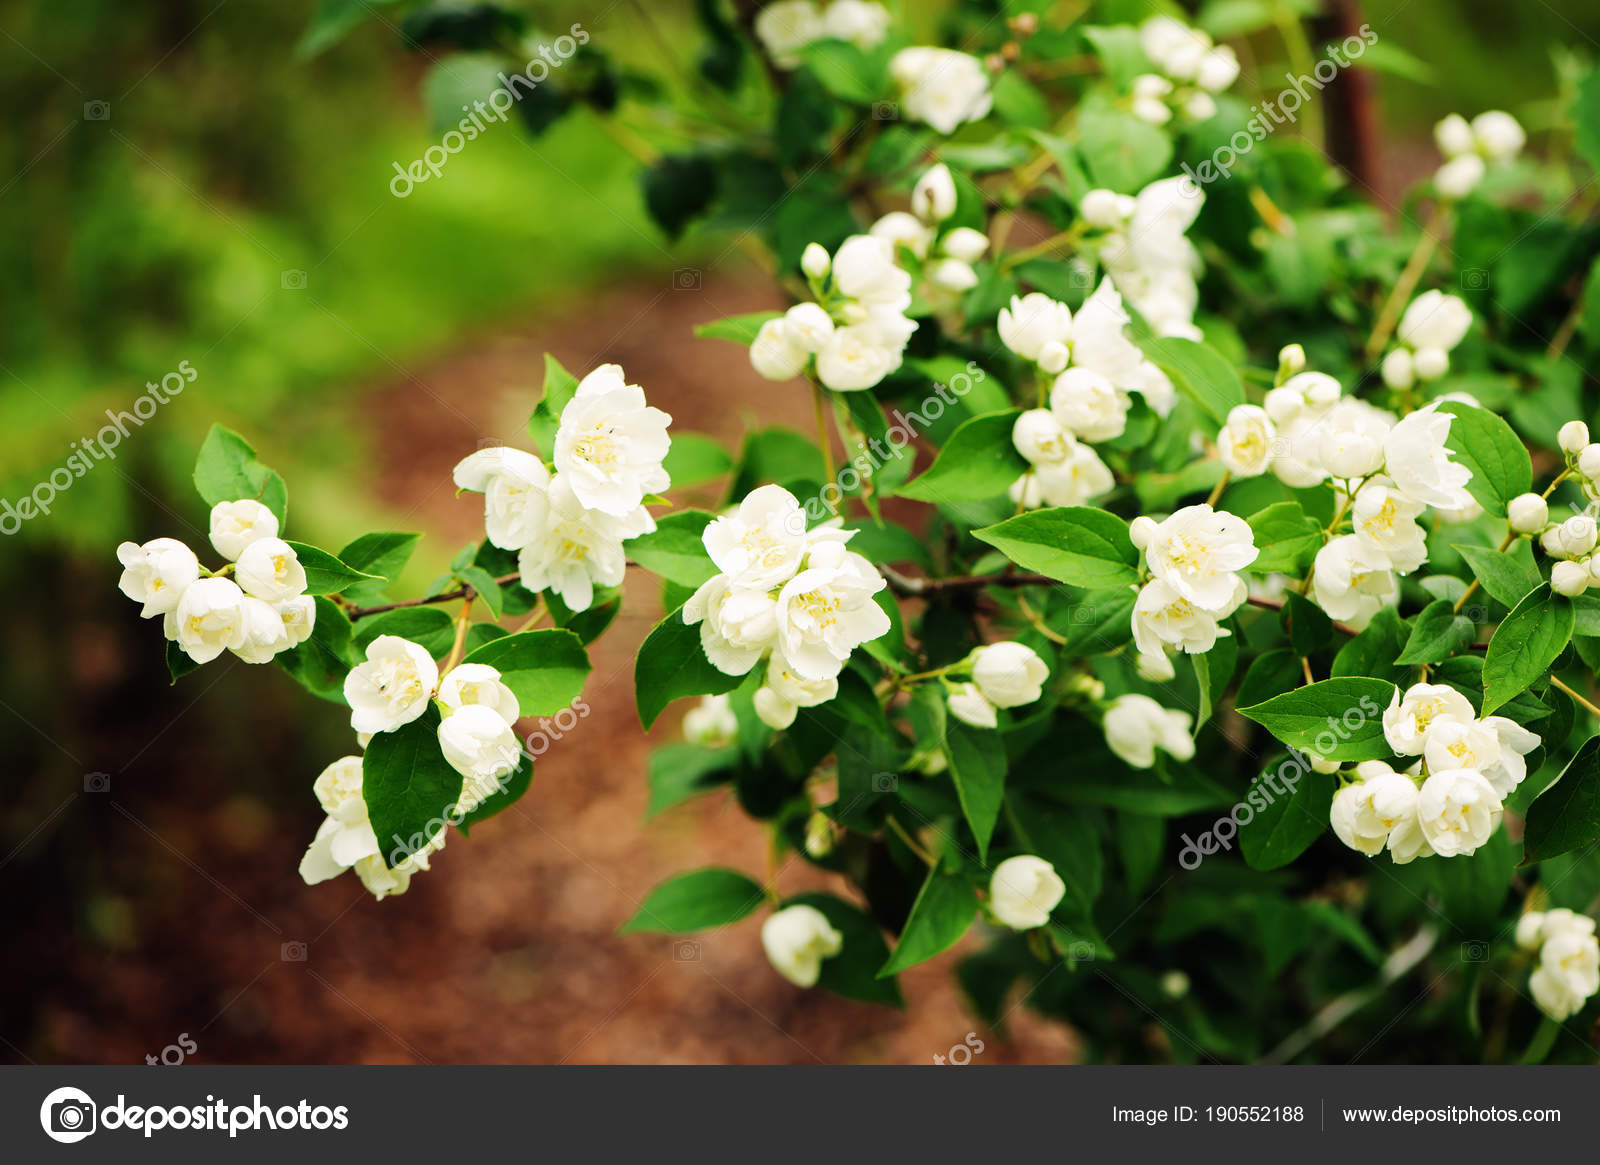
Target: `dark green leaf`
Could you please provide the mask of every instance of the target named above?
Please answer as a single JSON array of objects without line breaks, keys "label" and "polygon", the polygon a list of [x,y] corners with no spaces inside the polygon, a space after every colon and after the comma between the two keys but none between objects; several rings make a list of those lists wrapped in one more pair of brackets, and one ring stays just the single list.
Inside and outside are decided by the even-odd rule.
[{"label": "dark green leaf", "polygon": [[621,933],[686,933],[728,925],[745,917],[764,901],[765,895],[760,885],[742,873],[722,868],[707,868],[675,876],[652,890],[635,914],[621,929]]}]

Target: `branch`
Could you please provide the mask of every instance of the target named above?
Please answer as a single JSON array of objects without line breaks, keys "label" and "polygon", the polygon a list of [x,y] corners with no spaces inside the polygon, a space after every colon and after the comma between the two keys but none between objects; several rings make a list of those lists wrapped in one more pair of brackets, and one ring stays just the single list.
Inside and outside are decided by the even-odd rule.
[{"label": "branch", "polygon": [[881,563],[878,568],[896,594],[908,597],[926,597],[947,592],[979,589],[990,586],[1017,587],[1038,585],[1053,586],[1059,585],[1059,581],[1048,576],[1039,574],[1013,574],[993,576],[964,575],[941,578],[920,578],[905,575]]},{"label": "branch", "polygon": [[[428,605],[460,599],[471,599],[479,593],[472,587],[465,584],[457,589],[422,598],[399,601],[367,607],[350,607],[344,611],[352,623],[364,617],[394,610]],[[519,580],[520,574],[515,572],[495,579],[497,583],[503,586]]]}]

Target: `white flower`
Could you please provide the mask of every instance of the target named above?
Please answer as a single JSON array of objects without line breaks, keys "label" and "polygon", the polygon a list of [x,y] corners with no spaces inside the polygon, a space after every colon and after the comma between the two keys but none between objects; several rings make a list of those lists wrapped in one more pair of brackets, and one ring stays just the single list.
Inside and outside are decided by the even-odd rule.
[{"label": "white flower", "polygon": [[1570,598],[1583,594],[1588,588],[1590,580],[1589,568],[1579,562],[1561,561],[1554,564],[1551,571],[1550,584],[1553,592]]},{"label": "white flower", "polygon": [[470,704],[453,710],[441,721],[437,734],[441,750],[446,761],[466,779],[462,794],[457,803],[458,810],[468,812],[495,790],[494,782],[517,769],[522,754],[519,742],[511,726],[494,708],[480,704]]},{"label": "white flower", "polygon": [[156,538],[141,545],[130,542],[120,543],[116,554],[124,569],[119,580],[119,589],[129,598],[142,604],[141,617],[148,618],[158,614],[165,615],[177,607],[183,594],[199,577],[199,563],[194,553],[182,542],[169,538]]},{"label": "white flower", "polygon": [[953,258],[968,263],[974,263],[987,251],[990,241],[987,235],[978,230],[968,227],[957,227],[944,235],[939,244],[942,251]]},{"label": "white flower", "polygon": [[1200,62],[1194,80],[1201,89],[1211,93],[1219,92],[1231,86],[1240,73],[1240,66],[1232,47],[1218,46],[1207,52]]},{"label": "white flower", "polygon": [[809,352],[817,352],[823,347],[835,328],[834,322],[824,309],[816,303],[805,302],[790,307],[782,318],[786,325],[791,338],[802,345]]},{"label": "white flower", "polygon": [[1453,417],[1430,406],[1406,416],[1390,432],[1384,442],[1386,469],[1399,491],[1416,501],[1444,509],[1463,509],[1472,499],[1465,487],[1473,475],[1470,469],[1451,460],[1445,444]]},{"label": "white flower", "polygon": [[846,239],[837,250],[832,260],[832,274],[835,287],[843,295],[868,307],[882,307],[902,312],[910,303],[911,275],[896,265],[893,245],[889,241],[870,235],[855,235]]},{"label": "white flower", "polygon": [[865,0],[832,0],[823,11],[823,35],[852,43],[863,49],[872,49],[884,40],[890,21],[890,13],[882,5]]},{"label": "white flower", "polygon": [[236,565],[235,578],[242,589],[251,596],[273,602],[287,600],[305,593],[307,586],[306,572],[292,546],[278,538],[262,538],[251,542],[240,555]]},{"label": "white flower", "polygon": [[801,261],[802,272],[812,279],[819,280],[827,276],[831,267],[831,258],[826,249],[816,242],[808,243],[802,254]]},{"label": "white flower", "polygon": [[1015,930],[1031,930],[1045,925],[1049,920],[1050,913],[1065,895],[1065,884],[1048,861],[1033,855],[1020,855],[1006,859],[993,870],[989,888],[989,909],[996,920]]},{"label": "white flower", "polygon": [[1494,716],[1474,721],[1464,721],[1451,716],[1435,718],[1426,734],[1424,744],[1424,757],[1429,769],[1468,768],[1480,772],[1500,798],[1508,796],[1526,776],[1525,756],[1540,744],[1540,737],[1507,718]]},{"label": "white flower", "polygon": [[235,560],[250,543],[259,538],[276,537],[281,529],[276,515],[262,503],[252,498],[216,503],[211,509],[209,535],[212,546],[227,560]]},{"label": "white flower", "polygon": [[806,517],[796,497],[776,484],[756,488],[741,502],[735,514],[719,517],[707,525],[701,538],[712,561],[729,579],[730,586],[768,590],[792,578],[799,568],[807,548]]},{"label": "white flower", "polygon": [[534,541],[523,547],[518,557],[522,584],[531,591],[552,590],[574,611],[585,610],[592,604],[595,586],[620,586],[626,571],[625,541],[656,529],[654,521],[641,505],[622,519],[584,506],[570,486],[565,474],[557,474],[550,483],[548,520]]},{"label": "white flower", "polygon": [[900,366],[903,356],[904,342],[896,340],[896,334],[876,319],[836,328],[816,356],[817,378],[827,387],[836,391],[857,391],[873,387]]},{"label": "white flower", "polygon": [[1157,653],[1139,654],[1135,660],[1136,673],[1140,678],[1153,683],[1161,683],[1170,681],[1175,678],[1175,669],[1170,657],[1163,652]]},{"label": "white flower", "polygon": [[482,706],[492,711],[508,724],[514,724],[521,715],[517,697],[502,681],[500,671],[489,665],[464,663],[456,666],[441,679],[438,688],[438,700],[447,716],[468,706]]},{"label": "white flower", "polygon": [[1123,225],[1132,215],[1135,204],[1132,196],[1119,194],[1109,189],[1097,188],[1087,192],[1080,201],[1078,207],[1080,218],[1090,226],[1099,229],[1109,229]]},{"label": "white flower", "polygon": [[1135,644],[1141,654],[1152,656],[1163,654],[1169,645],[1190,654],[1207,652],[1214,646],[1218,637],[1227,633],[1220,628],[1218,620],[1235,610],[1249,595],[1243,580],[1235,576],[1234,596],[1222,610],[1215,612],[1200,609],[1161,579],[1152,579],[1139,591],[1132,617],[1132,627]]},{"label": "white flower", "polygon": [[1419,683],[1408,688],[1403,695],[1397,689],[1382,717],[1385,739],[1397,755],[1418,755],[1424,752],[1428,732],[1434,724],[1449,721],[1467,723],[1475,719],[1475,712],[1467,698],[1450,685]]},{"label": "white flower", "polygon": [[1146,56],[1164,72],[1175,79],[1191,81],[1195,80],[1203,60],[1213,47],[1211,38],[1202,31],[1192,28],[1170,16],[1153,16],[1139,26],[1140,44]]},{"label": "white flower", "polygon": [[1470,327],[1472,320],[1471,310],[1462,299],[1436,290],[1430,290],[1417,297],[1408,306],[1397,328],[1398,339],[1414,351],[1435,348],[1448,352],[1460,342]]},{"label": "white flower", "polygon": [[525,451],[503,446],[491,446],[469,455],[455,466],[452,475],[458,489],[484,493],[485,499],[485,531],[490,542],[503,549],[518,550],[536,539],[548,516],[549,471],[538,457]]},{"label": "white flower", "polygon": [[1114,488],[1113,474],[1091,447],[1075,443],[1064,461],[1051,464],[1041,464],[1015,481],[1009,491],[1010,498],[1026,507],[1079,505]]},{"label": "white flower", "polygon": [[1529,492],[1515,497],[1508,503],[1508,522],[1515,533],[1530,535],[1541,533],[1549,522],[1548,503],[1541,495]]},{"label": "white flower", "polygon": [[1008,708],[1032,703],[1041,697],[1043,683],[1049,676],[1048,667],[1033,649],[1016,642],[1001,642],[978,647],[971,655],[973,680],[985,698],[998,707]]},{"label": "white flower", "polygon": [[1219,458],[1225,468],[1234,476],[1240,478],[1258,476],[1266,471],[1273,455],[1273,444],[1276,438],[1276,428],[1265,410],[1259,406],[1244,404],[1231,409],[1217,439]]},{"label": "white flower", "polygon": [[1171,93],[1173,86],[1167,78],[1154,74],[1145,74],[1133,78],[1131,111],[1134,117],[1151,125],[1161,126],[1171,119],[1172,113],[1165,99]]},{"label": "white flower", "polygon": [[1359,780],[1343,788],[1335,795],[1330,817],[1335,832],[1346,845],[1370,856],[1377,854],[1391,841],[1391,832],[1403,823],[1416,820],[1418,789],[1410,778],[1379,762],[1366,762],[1357,768]]},{"label": "white flower", "polygon": [[1459,768],[1433,771],[1421,787],[1418,800],[1418,815],[1421,829],[1433,851],[1441,856],[1468,856],[1486,842],[1500,822],[1503,810],[1501,800],[1487,780],[1474,769]]},{"label": "white flower", "polygon": [[880,637],[890,629],[889,618],[872,597],[888,584],[867,559],[846,550],[841,543],[831,542],[813,546],[803,569],[780,590],[777,601],[777,638],[784,656],[797,673],[806,679],[821,680],[836,676],[856,646]]},{"label": "white flower", "polygon": [[1001,308],[998,319],[998,331],[1001,341],[1012,351],[1026,360],[1038,362],[1043,346],[1051,342],[1066,345],[1072,337],[1072,314],[1067,306],[1040,292],[1034,292],[1021,297],[1013,296],[1008,308]]},{"label": "white flower", "polygon": [[1580,474],[1591,481],[1600,478],[1600,443],[1588,443],[1580,450],[1577,459],[1577,466]]},{"label": "white flower", "polygon": [[1436,123],[1433,133],[1436,143],[1441,153],[1447,158],[1453,158],[1472,151],[1476,148],[1476,139],[1472,128],[1465,118],[1458,114],[1453,113]]},{"label": "white flower", "polygon": [[178,644],[197,663],[208,663],[223,651],[243,647],[248,634],[244,609],[245,596],[237,584],[227,578],[205,578],[192,583],[185,588],[176,608],[170,615]]},{"label": "white flower", "polygon": [[903,92],[902,109],[908,119],[925,122],[943,134],[953,133],[962,123],[979,120],[991,110],[992,102],[988,78],[980,61],[967,54],[935,47],[913,47],[901,50],[890,60],[890,75]]},{"label": "white flower", "polygon": [[924,275],[927,282],[937,289],[949,293],[962,293],[977,285],[979,278],[977,273],[969,263],[953,258],[943,258],[932,261],[925,269]]},{"label": "white flower", "polygon": [[733,710],[730,696],[722,694],[704,696],[699,703],[685,714],[683,721],[683,733],[687,741],[706,747],[721,747],[733,741],[737,736],[738,722]]},{"label": "white flower", "polygon": [[799,903],[773,913],[763,924],[761,934],[763,948],[771,964],[785,979],[802,988],[814,986],[820,976],[822,960],[839,954],[844,938],[818,909]]},{"label": "white flower", "polygon": [[949,712],[961,721],[977,728],[996,728],[998,723],[996,708],[973,683],[964,683],[951,686],[947,693]]},{"label": "white flower", "polygon": [[1197,606],[1209,610],[1223,610],[1235,598],[1237,581],[1233,573],[1246,568],[1259,556],[1250,526],[1242,519],[1204,503],[1180,509],[1157,526],[1144,550],[1151,572]]},{"label": "white flower", "polygon": [[751,345],[749,354],[751,364],[757,373],[768,379],[779,381],[795,378],[804,371],[811,354],[800,338],[792,331],[785,317],[777,317],[763,323]]},{"label": "white flower", "polygon": [[914,187],[911,198],[912,208],[917,217],[927,223],[937,223],[949,218],[956,211],[957,193],[951,172],[945,164],[939,163],[924,173]]},{"label": "white flower", "polygon": [[1313,563],[1312,595],[1317,604],[1333,619],[1348,623],[1358,628],[1363,627],[1380,608],[1393,602],[1398,597],[1398,584],[1386,555],[1354,534],[1331,539],[1317,554]]},{"label": "white flower", "polygon": [[1441,197],[1451,200],[1459,200],[1466,197],[1480,184],[1486,172],[1484,159],[1475,154],[1467,154],[1450,160],[1440,167],[1435,174],[1435,185]]},{"label": "white flower", "polygon": [[383,635],[375,638],[366,648],[365,661],[351,669],[344,682],[344,695],[352,710],[351,723],[354,731],[371,733],[393,731],[423,714],[438,682],[438,670],[433,658],[418,644],[394,635]]},{"label": "white flower", "polygon": [[300,863],[299,871],[306,884],[316,884],[353,868],[365,886],[377,899],[405,892],[415,872],[428,869],[430,855],[444,847],[447,831],[443,829],[418,850],[407,854],[391,869],[386,867],[362,797],[362,758],[348,756],[332,764],[319,776],[313,788],[328,815]]},{"label": "white flower", "polygon": [[1417,379],[1424,381],[1432,381],[1444,376],[1450,367],[1448,353],[1442,349],[1433,347],[1419,349],[1413,356],[1413,366]]},{"label": "white flower", "polygon": [[1588,555],[1595,548],[1597,540],[1600,536],[1600,530],[1594,517],[1586,514],[1579,514],[1566,519],[1557,527],[1559,543],[1564,554],[1574,558]]},{"label": "white flower", "polygon": [[307,594],[270,604],[281,620],[286,640],[285,647],[295,647],[309,639],[315,627],[316,600]]},{"label": "white flower", "polygon": [[1165,708],[1149,697],[1137,694],[1124,694],[1113,700],[1104,715],[1103,728],[1107,743],[1114,753],[1132,767],[1144,769],[1154,765],[1157,747],[1183,762],[1194,756],[1194,744],[1191,734],[1192,717],[1188,714]]},{"label": "white flower", "polygon": [[1398,390],[1407,390],[1415,383],[1416,375],[1413,359],[1409,349],[1398,347],[1389,352],[1383,359],[1380,366],[1380,374],[1385,386]]},{"label": "white flower", "polygon": [[1318,426],[1319,436],[1316,456],[1320,465],[1333,477],[1348,479],[1369,476],[1384,465],[1384,440],[1393,427],[1394,419],[1392,415],[1356,398],[1343,398],[1322,414]]},{"label": "white flower", "polygon": [[902,211],[892,211],[877,219],[868,230],[869,235],[887,242],[896,249],[903,247],[920,259],[926,256],[936,234],[936,229],[914,214]]},{"label": "white flower", "polygon": [[554,443],[553,464],[584,508],[597,510],[619,519],[631,514],[647,495],[669,489],[671,480],[661,464],[671,444],[667,432],[671,416],[646,404],[643,388],[627,383],[622,369],[613,363],[598,367],[580,381],[573,397],[564,408]]},{"label": "white flower", "polygon": [[1091,441],[1110,440],[1120,435],[1125,430],[1128,399],[1118,392],[1106,377],[1086,367],[1069,367],[1058,376],[1050,394],[1050,408],[1066,428],[1079,437]]},{"label": "white flower", "polygon": [[1425,507],[1376,480],[1362,487],[1352,508],[1354,534],[1361,542],[1386,558],[1390,569],[1400,574],[1411,573],[1427,559],[1425,533],[1415,520]]},{"label": "white flower", "polygon": [[1525,779],[1527,771],[1525,756],[1540,745],[1541,737],[1508,718],[1497,716],[1488,716],[1479,721],[1480,726],[1493,730],[1498,737],[1500,747],[1498,760],[1479,770],[1503,800]]},{"label": "white flower", "polygon": [[1562,451],[1570,455],[1579,455],[1584,447],[1589,443],[1589,431],[1587,426],[1581,419],[1564,423],[1558,431],[1558,444]]},{"label": "white flower", "polygon": [[765,684],[755,692],[755,709],[759,718],[771,728],[786,729],[795,719],[799,708],[817,706],[837,696],[838,684],[836,676],[821,680],[814,680],[800,675],[776,650],[768,660]]},{"label": "white flower", "polygon": [[1573,988],[1571,978],[1552,971],[1541,965],[1534,970],[1529,980],[1529,988],[1535,1003],[1543,1013],[1558,1022],[1562,1022],[1582,1009],[1587,997],[1580,994]]},{"label": "white flower", "polygon": [[270,604],[260,599],[246,596],[241,603],[241,618],[245,633],[243,642],[232,650],[236,656],[248,663],[259,664],[270,662],[278,652],[290,646],[284,622],[278,611]]},{"label": "white flower", "polygon": [[822,13],[812,0],[778,0],[762,7],[756,16],[753,27],[756,35],[778,68],[795,69],[801,62],[800,49],[826,35]]},{"label": "white flower", "polygon": [[1504,163],[1514,159],[1526,143],[1526,134],[1514,117],[1503,111],[1487,111],[1474,118],[1471,125],[1476,146],[1492,161]]},{"label": "white flower", "polygon": [[730,675],[747,674],[775,644],[778,632],[778,605],[768,590],[734,586],[727,575],[719,573],[698,588],[684,604],[682,618],[687,625],[700,625],[701,643],[707,658],[718,670]]}]

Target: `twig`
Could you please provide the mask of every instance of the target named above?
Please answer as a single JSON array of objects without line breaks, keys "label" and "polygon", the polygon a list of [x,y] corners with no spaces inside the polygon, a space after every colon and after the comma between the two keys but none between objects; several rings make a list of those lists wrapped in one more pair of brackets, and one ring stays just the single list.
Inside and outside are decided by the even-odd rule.
[{"label": "twig", "polygon": [[1448,214],[1450,204],[1442,200],[1435,205],[1419,239],[1405,267],[1381,310],[1365,349],[1365,358],[1370,363],[1380,354],[1390,338],[1427,264],[1439,242],[1439,233]]},{"label": "twig", "polygon": [[1015,574],[991,576],[964,575],[941,578],[921,578],[904,575],[890,567],[880,564],[879,569],[895,593],[907,597],[922,597],[952,591],[969,590],[992,586],[1012,588],[1037,585],[1050,586],[1059,585],[1058,580],[1039,574]]},{"label": "twig", "polygon": [[[352,623],[362,618],[394,610],[421,606],[474,597],[479,593],[470,585],[463,585],[457,589],[421,598],[393,602],[367,607],[351,607],[346,609],[345,613]],[[514,572],[496,579],[496,583],[502,586],[517,582],[520,577],[520,573]]]},{"label": "twig", "polygon": [[1559,678],[1553,675],[1550,677],[1552,685],[1567,693],[1573,700],[1594,715],[1600,718],[1600,708],[1579,693]]},{"label": "twig", "polygon": [[[1247,600],[1248,604],[1265,610],[1282,611],[1286,601],[1256,596],[1250,596]],[[1343,634],[1354,637],[1360,633],[1358,629],[1337,621],[1331,621],[1331,627]]]}]

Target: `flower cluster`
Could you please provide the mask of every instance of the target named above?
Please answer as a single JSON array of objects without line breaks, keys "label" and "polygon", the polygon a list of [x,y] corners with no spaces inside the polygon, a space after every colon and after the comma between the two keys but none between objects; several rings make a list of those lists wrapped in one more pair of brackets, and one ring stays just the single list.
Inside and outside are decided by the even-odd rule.
[{"label": "flower cluster", "polygon": [[1526,134],[1514,117],[1504,111],[1489,111],[1479,115],[1469,122],[1459,114],[1451,114],[1436,124],[1434,131],[1435,142],[1447,160],[1435,174],[1435,185],[1440,195],[1446,199],[1459,200],[1473,191],[1483,180],[1490,164],[1506,164],[1515,159],[1526,143]]},{"label": "flower cluster", "polygon": [[1161,522],[1142,515],[1130,525],[1130,538],[1143,553],[1151,576],[1139,592],[1131,618],[1140,674],[1150,679],[1171,680],[1175,672],[1167,651],[1177,649],[1189,654],[1209,652],[1219,636],[1229,634],[1219,623],[1239,608],[1248,598],[1248,588],[1239,574],[1259,556],[1249,524],[1236,516],[1203,503],[1180,509]]},{"label": "flower cluster", "polygon": [[1537,953],[1537,965],[1530,977],[1529,986],[1538,1007],[1553,1020],[1561,1022],[1580,1011],[1587,999],[1600,991],[1600,943],[1597,939],[1595,919],[1564,908],[1546,911],[1527,911],[1518,921],[1515,935],[1518,946]]},{"label": "flower cluster", "polygon": [[1162,125],[1170,120],[1174,106],[1195,122],[1212,118],[1217,108],[1213,95],[1230,87],[1239,76],[1240,66],[1232,47],[1215,45],[1208,34],[1167,16],[1153,16],[1139,27],[1139,41],[1145,55],[1160,72],[1136,76],[1133,85],[1132,114],[1153,125]]},{"label": "flower cluster", "polygon": [[775,64],[781,69],[794,69],[801,63],[801,51],[812,43],[827,39],[846,41],[864,49],[874,48],[884,40],[891,16],[882,5],[865,0],[831,0],[823,5],[811,0],[779,0],[762,8],[754,20],[754,32]]},{"label": "flower cluster", "polygon": [[1198,303],[1197,278],[1202,268],[1200,255],[1186,234],[1204,205],[1204,191],[1185,175],[1154,181],[1132,197],[1103,189],[1089,190],[1079,204],[1080,217],[1094,232],[1086,240],[1130,306],[1142,316],[1157,335],[1202,339],[1193,319]]},{"label": "flower cluster", "polygon": [[210,514],[211,545],[230,562],[215,574],[201,566],[195,553],[178,539],[158,538],[141,545],[125,541],[116,550],[123,569],[118,585],[125,595],[142,604],[141,617],[162,616],[165,638],[175,642],[195,663],[209,663],[226,650],[249,663],[268,663],[279,653],[303,643],[312,633],[316,611],[314,598],[307,594],[307,575],[294,549],[279,537],[279,520],[269,508],[252,498],[216,503]]},{"label": "flower cluster", "polygon": [[942,134],[951,134],[964,123],[978,121],[991,111],[993,100],[988,77],[981,62],[968,54],[943,48],[918,46],[901,50],[890,61],[889,74],[901,93],[901,112],[909,119],[926,123]]},{"label": "flower cluster", "polygon": [[1541,738],[1504,716],[1478,717],[1468,699],[1449,685],[1420,683],[1396,694],[1383,714],[1384,738],[1397,756],[1420,756],[1420,761],[1402,773],[1381,760],[1358,763],[1352,780],[1334,796],[1330,817],[1334,832],[1345,844],[1371,857],[1387,847],[1397,865],[1422,856],[1470,856],[1490,838],[1503,816],[1503,801],[1526,778],[1526,755],[1538,746]]},{"label": "flower cluster", "polygon": [[765,682],[755,695],[755,711],[767,725],[783,729],[793,722],[799,708],[822,704],[838,693],[837,677],[856,646],[882,636],[890,627],[889,619],[874,597],[887,583],[868,560],[844,547],[854,532],[827,526],[808,531],[803,510],[794,495],[774,484],[754,489],[732,513],[713,520],[704,531],[703,544],[720,572],[698,588],[682,608],[684,623],[699,626],[706,658],[725,675],[745,675],[765,660]]},{"label": "flower cluster", "polygon": [[[1546,497],[1530,492],[1511,499],[1507,509],[1508,521],[1513,532],[1534,537],[1546,554],[1555,560],[1549,573],[1552,591],[1569,597],[1583,594],[1591,585],[1600,585],[1600,554],[1596,553],[1600,530],[1591,510],[1573,515],[1560,522],[1552,522]],[[1558,434],[1558,444],[1564,455],[1566,467],[1563,477],[1576,476],[1590,502],[1600,500],[1600,443],[1591,442],[1585,422],[1574,420],[1562,426]]]},{"label": "flower cluster", "polygon": [[989,247],[989,239],[982,232],[968,227],[944,228],[944,224],[956,213],[957,191],[949,168],[941,163],[928,170],[917,182],[912,193],[911,211],[891,211],[874,222],[868,233],[907,250],[920,263],[925,297],[938,308],[952,307],[958,296],[976,286],[979,277],[972,266]]},{"label": "flower cluster", "polygon": [[1400,320],[1396,333],[1399,344],[1384,357],[1379,370],[1385,384],[1396,390],[1408,390],[1418,381],[1432,381],[1444,376],[1449,368],[1449,354],[1462,340],[1472,323],[1471,309],[1458,297],[1431,290],[1419,296],[1409,304]]},{"label": "flower cluster", "polygon": [[621,367],[608,363],[582,378],[561,414],[552,455],[553,474],[532,453],[500,446],[482,449],[461,461],[452,472],[457,488],[485,494],[485,527],[490,543],[519,554],[520,583],[530,591],[552,590],[573,611],[588,609],[596,588],[620,585],[627,565],[623,542],[656,529],[643,501],[670,486],[670,479],[662,464],[670,446],[668,414],[647,404],[642,388],[628,383]]},{"label": "flower cluster", "polygon": [[750,347],[750,361],[757,372],[772,380],[788,380],[812,369],[818,382],[838,392],[869,389],[900,367],[905,348],[918,325],[904,314],[911,304],[911,274],[895,264],[895,246],[887,238],[859,234],[845,240],[831,259],[819,244],[809,245],[801,262],[818,302],[798,303],[782,316],[763,323]]},{"label": "flower cluster", "polygon": [[326,817],[300,863],[299,872],[306,884],[314,885],[353,869],[365,887],[378,899],[406,892],[415,873],[428,870],[431,855],[444,847],[447,831],[441,829],[429,842],[405,856],[391,868],[385,862],[369,817],[363,794],[363,762],[360,756],[346,756],[328,766],[316,779],[313,788]]},{"label": "flower cluster", "polygon": [[[964,661],[947,670],[944,676],[950,712],[960,720],[975,727],[994,729],[997,725],[997,709],[1021,706],[1037,701],[1042,696],[1042,685],[1049,675],[1047,666],[1034,650],[1022,644],[1005,641],[976,648]],[[970,675],[970,680],[961,681],[962,675]]]},{"label": "flower cluster", "polygon": [[1116,288],[1106,279],[1076,312],[1039,291],[1013,298],[998,316],[998,334],[1005,347],[1036,366],[1041,385],[1050,384],[1046,406],[1023,411],[1013,426],[1013,443],[1031,468],[1010,486],[1011,499],[1026,507],[1078,505],[1113,488],[1112,472],[1086,442],[1114,439],[1124,431],[1132,393],[1141,394],[1158,414],[1167,415],[1177,399],[1171,382],[1123,333],[1129,319]]}]

